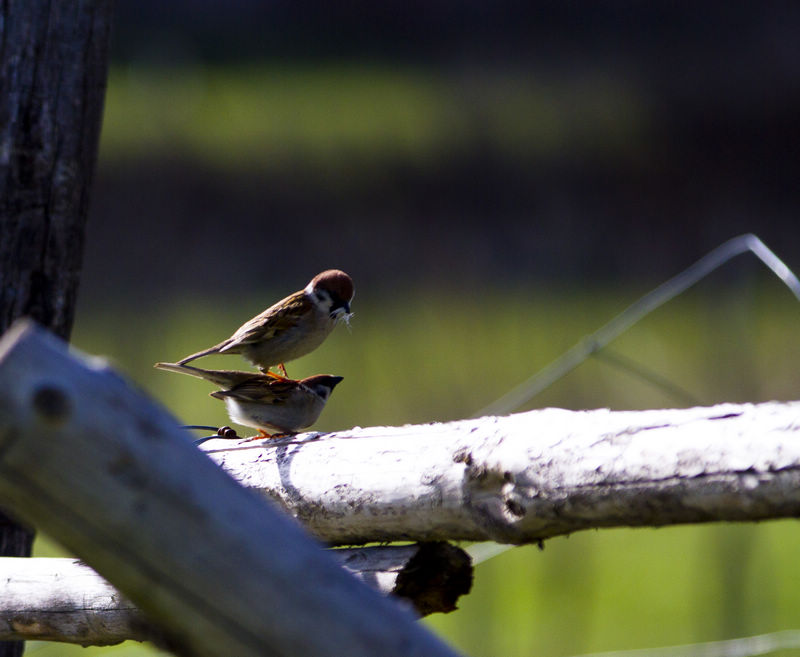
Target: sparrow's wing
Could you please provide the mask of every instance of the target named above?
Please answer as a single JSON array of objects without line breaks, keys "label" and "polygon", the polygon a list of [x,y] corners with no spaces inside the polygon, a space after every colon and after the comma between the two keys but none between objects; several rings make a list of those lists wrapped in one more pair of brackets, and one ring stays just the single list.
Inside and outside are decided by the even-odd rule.
[{"label": "sparrow's wing", "polygon": [[280,301],[247,322],[238,329],[224,344],[220,352],[228,351],[233,347],[270,340],[287,330],[296,326],[312,309],[312,304],[303,291],[299,291]]},{"label": "sparrow's wing", "polygon": [[265,404],[278,404],[285,403],[299,384],[290,380],[279,380],[269,377],[256,375],[229,390],[210,393],[217,398],[230,397],[241,401],[254,402]]}]

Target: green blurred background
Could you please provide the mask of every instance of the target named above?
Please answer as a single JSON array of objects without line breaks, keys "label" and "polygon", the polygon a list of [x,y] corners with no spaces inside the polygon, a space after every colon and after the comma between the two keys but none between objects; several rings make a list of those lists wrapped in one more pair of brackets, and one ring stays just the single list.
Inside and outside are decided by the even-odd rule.
[{"label": "green blurred background", "polygon": [[[326,267],[340,267],[353,275],[357,289],[351,332],[341,326],[320,350],[290,365],[292,377],[327,371],[345,376],[317,425],[318,430],[462,418],[472,414],[521,382],[643,294],[732,235],[754,231],[796,270],[800,267],[798,116],[800,109],[800,13],[792,3],[607,3],[352,3],[340,6],[246,1],[118,1],[115,46],[73,343],[86,352],[103,354],[186,423],[227,424],[229,419],[204,382],[151,369],[156,360],[172,360],[225,338],[240,324]],[[469,656],[554,656],[722,639],[800,627],[795,522],[778,523],[587,532],[546,542],[544,550],[517,547],[478,566],[473,591],[455,612],[424,621]],[[743,255],[627,332],[611,348],[677,384],[701,403],[796,399],[800,304],[751,257]],[[524,407],[619,408],[679,407],[686,402],[594,358]],[[133,643],[101,650],[32,643],[28,655],[146,655],[156,651]],[[57,548],[40,536],[36,553],[52,555]],[[244,362],[220,357],[206,363],[235,368]]]}]

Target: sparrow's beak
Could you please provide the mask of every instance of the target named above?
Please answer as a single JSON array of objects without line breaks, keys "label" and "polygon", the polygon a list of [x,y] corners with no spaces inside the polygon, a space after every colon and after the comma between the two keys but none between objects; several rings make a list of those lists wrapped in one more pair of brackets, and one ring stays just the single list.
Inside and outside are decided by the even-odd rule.
[{"label": "sparrow's beak", "polygon": [[350,304],[347,302],[343,302],[332,307],[331,312],[332,317],[346,316],[350,315]]}]

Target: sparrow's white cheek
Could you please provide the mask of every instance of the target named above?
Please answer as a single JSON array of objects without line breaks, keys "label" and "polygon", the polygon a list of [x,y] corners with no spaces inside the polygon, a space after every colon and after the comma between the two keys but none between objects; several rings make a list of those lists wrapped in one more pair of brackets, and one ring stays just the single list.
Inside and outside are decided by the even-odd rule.
[{"label": "sparrow's white cheek", "polygon": [[319,289],[308,292],[308,293],[313,303],[322,309],[329,310],[333,305],[333,300],[326,290]]}]

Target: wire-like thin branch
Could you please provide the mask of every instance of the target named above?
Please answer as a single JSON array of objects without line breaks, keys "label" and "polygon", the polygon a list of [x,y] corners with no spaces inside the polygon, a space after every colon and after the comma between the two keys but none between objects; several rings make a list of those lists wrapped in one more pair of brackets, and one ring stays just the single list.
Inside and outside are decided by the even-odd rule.
[{"label": "wire-like thin branch", "polygon": [[743,253],[750,252],[760,259],[790,290],[800,302],[800,280],[756,235],[749,233],[729,240],[710,252],[687,269],[663,283],[628,307],[601,328],[589,335],[530,378],[491,404],[477,412],[473,417],[502,414],[513,411],[537,395],[585,361],[588,357],[602,349],[652,311],[674,298],[731,259]]},{"label": "wire-like thin branch", "polygon": [[653,370],[621,354],[607,348],[594,352],[593,356],[652,385],[673,398],[685,404],[698,406],[704,404],[701,400],[682,387]]}]

